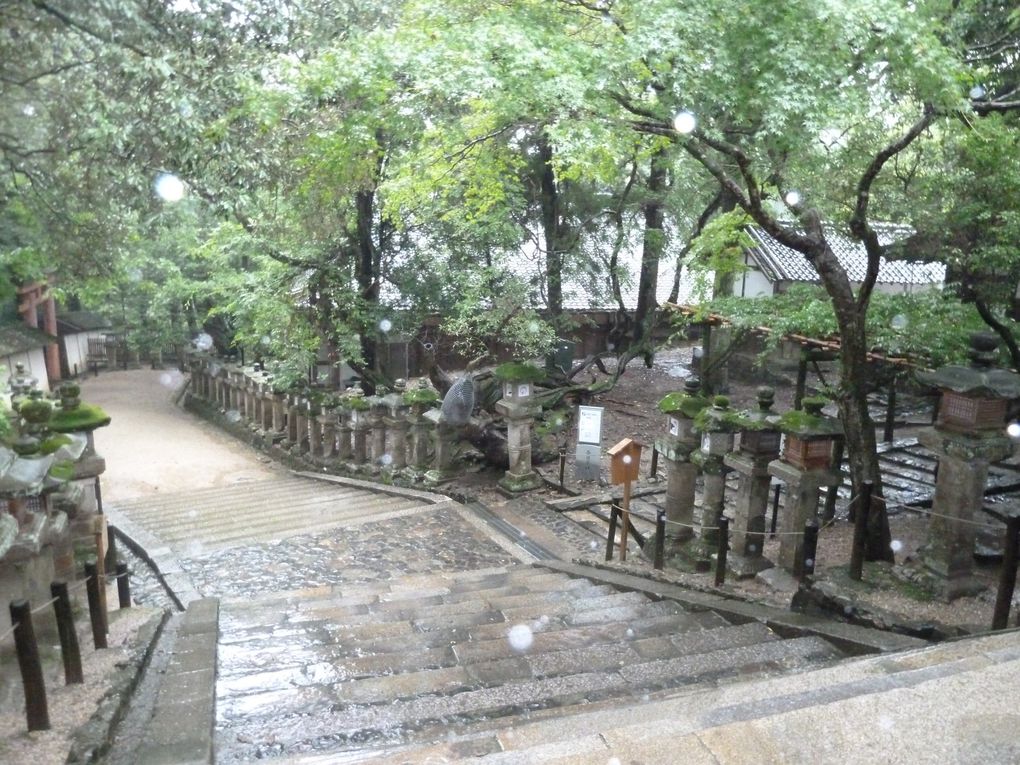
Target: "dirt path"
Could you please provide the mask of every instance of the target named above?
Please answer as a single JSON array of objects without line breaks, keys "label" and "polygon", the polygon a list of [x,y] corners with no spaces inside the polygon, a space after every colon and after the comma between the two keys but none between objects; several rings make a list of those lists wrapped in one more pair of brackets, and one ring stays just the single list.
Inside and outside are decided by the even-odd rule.
[{"label": "dirt path", "polygon": [[96,449],[106,459],[107,469],[103,477],[104,500],[110,502],[160,492],[227,486],[284,474],[284,470],[253,450],[175,405],[173,398],[185,380],[179,371],[140,370],[106,372],[82,383],[82,401],[101,406],[112,418],[111,425],[96,432]]}]

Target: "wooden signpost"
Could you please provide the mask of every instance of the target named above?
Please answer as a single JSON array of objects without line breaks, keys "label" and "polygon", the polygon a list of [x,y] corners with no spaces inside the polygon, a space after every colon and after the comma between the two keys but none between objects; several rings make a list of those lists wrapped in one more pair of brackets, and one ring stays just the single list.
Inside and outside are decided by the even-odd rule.
[{"label": "wooden signpost", "polygon": [[630,506],[631,483],[638,478],[642,444],[630,438],[625,438],[608,450],[607,454],[610,458],[610,474],[612,484],[616,485],[623,484],[624,488],[621,510],[622,524],[620,550],[620,562],[626,561],[628,535],[630,530],[629,512]]}]

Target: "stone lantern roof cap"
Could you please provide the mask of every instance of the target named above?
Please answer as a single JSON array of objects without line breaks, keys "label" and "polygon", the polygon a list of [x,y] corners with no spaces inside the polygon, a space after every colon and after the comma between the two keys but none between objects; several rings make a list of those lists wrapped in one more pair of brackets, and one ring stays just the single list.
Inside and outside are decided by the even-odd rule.
[{"label": "stone lantern roof cap", "polygon": [[800,410],[792,410],[785,413],[778,418],[777,423],[782,432],[794,435],[802,439],[840,437],[844,435],[844,430],[841,422],[836,418],[822,414],[822,409],[827,401],[820,398],[806,398],[803,402],[804,409]]},{"label": "stone lantern roof cap", "polygon": [[969,354],[972,362],[969,366],[955,365],[947,365],[930,372],[918,373],[917,377],[922,382],[943,389],[970,396],[988,398],[1013,399],[1020,398],[1020,375],[1013,371],[993,366],[998,359],[998,338],[992,333],[979,332],[971,335]]},{"label": "stone lantern roof cap", "polygon": [[685,383],[683,391],[674,391],[662,398],[658,404],[658,409],[665,414],[678,414],[691,419],[711,403],[708,398],[700,394],[700,382],[697,378],[691,377]]},{"label": "stone lantern roof cap", "polygon": [[775,398],[775,392],[773,388],[766,386],[760,386],[757,391],[757,408],[744,410],[735,413],[734,418],[742,430],[756,431],[773,430],[779,430],[779,422],[780,416],[772,408]]}]

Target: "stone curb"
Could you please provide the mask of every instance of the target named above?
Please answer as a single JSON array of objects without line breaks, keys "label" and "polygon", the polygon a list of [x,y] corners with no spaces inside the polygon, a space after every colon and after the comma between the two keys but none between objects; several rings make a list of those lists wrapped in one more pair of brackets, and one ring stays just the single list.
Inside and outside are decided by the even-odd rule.
[{"label": "stone curb", "polygon": [[387,484],[347,477],[334,474],[313,472],[298,470],[291,470],[292,474],[302,477],[329,482],[403,498],[414,499],[431,504],[440,504],[452,502],[451,498],[445,495]]},{"label": "stone curb", "polygon": [[112,526],[116,528],[116,535],[122,541],[152,569],[156,577],[179,611],[184,611],[187,604],[202,597],[167,544],[112,507],[106,507],[105,512]]},{"label": "stone curb", "polygon": [[139,628],[130,656],[119,667],[110,686],[98,704],[96,710],[85,724],[78,728],[73,735],[68,757],[65,762],[69,765],[87,765],[98,761],[106,754],[115,728],[126,712],[134,691],[151,660],[153,651],[171,614],[165,609],[151,618]]}]

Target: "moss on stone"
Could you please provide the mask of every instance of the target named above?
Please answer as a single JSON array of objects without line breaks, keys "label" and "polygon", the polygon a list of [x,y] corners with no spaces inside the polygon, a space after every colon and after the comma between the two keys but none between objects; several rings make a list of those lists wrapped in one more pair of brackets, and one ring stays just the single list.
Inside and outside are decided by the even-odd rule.
[{"label": "moss on stone", "polygon": [[407,391],[403,395],[403,402],[408,405],[437,403],[440,399],[438,394],[433,388],[416,388]]},{"label": "moss on stone", "polygon": [[709,401],[704,396],[693,396],[681,391],[674,391],[662,398],[658,404],[658,409],[664,413],[668,413],[679,412],[686,417],[691,418],[695,417],[699,412],[709,405]]},{"label": "moss on stone", "polygon": [[39,446],[38,452],[43,455],[51,454],[55,452],[63,446],[71,443],[71,439],[64,435],[55,435],[44,440]]},{"label": "moss on stone", "polygon": [[55,432],[62,433],[93,430],[108,425],[111,420],[110,416],[98,406],[83,403],[73,410],[57,410],[52,416],[48,424],[49,428]]}]

